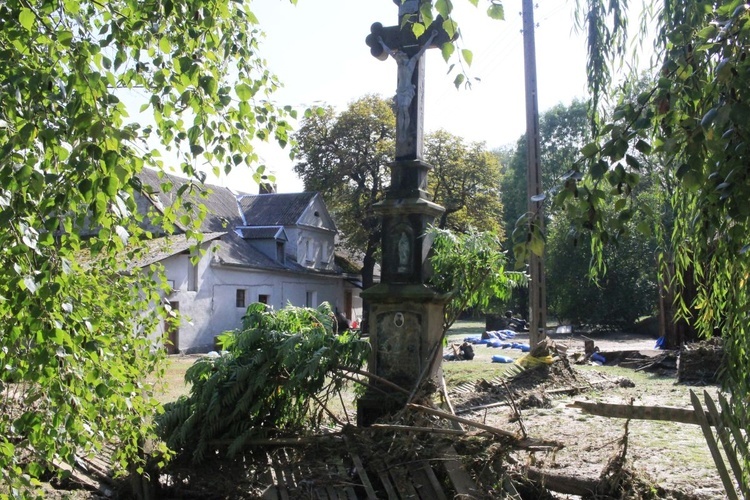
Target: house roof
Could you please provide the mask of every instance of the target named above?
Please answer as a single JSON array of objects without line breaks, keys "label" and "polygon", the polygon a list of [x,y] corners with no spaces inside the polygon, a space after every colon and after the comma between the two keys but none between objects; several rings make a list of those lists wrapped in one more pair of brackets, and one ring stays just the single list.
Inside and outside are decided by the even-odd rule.
[{"label": "house roof", "polygon": [[233,231],[226,234],[216,246],[214,253],[214,260],[219,264],[280,271],[291,270],[290,264],[282,263],[270,258],[252,245],[249,241],[244,239]]},{"label": "house roof", "polygon": [[238,233],[244,238],[249,239],[280,239],[288,242],[288,238],[282,226],[264,226],[258,227],[252,226],[254,227],[242,227],[237,229]]},{"label": "house roof", "polygon": [[[172,205],[180,188],[187,186],[187,190],[183,195],[183,199],[192,205],[186,211],[180,207],[178,215],[198,216],[201,204],[206,207],[206,213],[199,230],[203,232],[220,232],[230,230],[239,224],[241,219],[237,201],[237,195],[227,188],[209,184],[202,184],[170,174],[149,169],[144,169],[138,176],[143,186],[144,195],[148,196],[154,206],[163,213],[165,208]],[[178,220],[176,224],[181,230],[185,231],[189,228]]]},{"label": "house roof", "polygon": [[334,270],[324,270],[305,267],[293,260],[287,259],[282,263],[270,258],[254,247],[250,241],[244,239],[234,232],[229,232],[221,238],[221,241],[216,244],[214,255],[215,262],[222,265],[236,266],[278,271],[289,271],[297,273],[311,274],[319,276],[341,276],[341,271],[338,267]]},{"label": "house roof", "polygon": [[[141,268],[145,267],[174,255],[184,252],[196,244],[196,240],[187,238],[185,234],[178,234],[141,241],[140,246],[146,250],[141,259],[135,260],[130,263],[130,268]],[[221,232],[203,233],[202,243],[208,243],[221,237],[227,233]]]},{"label": "house roof", "polygon": [[314,192],[303,192],[305,193],[266,194],[252,195],[246,194],[238,196],[238,202],[243,218],[243,225],[250,226],[287,226],[296,225],[304,212],[318,194]]},{"label": "house roof", "polygon": [[[313,214],[319,218],[318,209],[325,217],[329,217],[318,193],[313,192],[282,194],[276,193],[253,195],[245,193],[235,193],[228,188],[195,182],[170,174],[145,168],[138,176],[143,186],[142,192],[144,200],[163,214],[165,209],[173,205],[179,189],[186,185],[183,201],[193,204],[186,209],[178,208],[176,225],[183,232],[193,228],[179,220],[182,215],[192,216],[198,213],[200,205],[205,206],[206,214],[198,231],[204,233],[204,241],[220,240],[213,244],[213,260],[215,264],[320,275],[340,275],[342,269],[337,265],[334,270],[324,270],[305,267],[291,259],[280,262],[269,257],[253,245],[253,240],[264,239],[287,239],[285,226],[299,225],[307,209],[317,202],[321,205]],[[143,267],[189,249],[194,242],[183,235],[173,235],[143,243],[148,247],[144,258],[133,265]]]}]

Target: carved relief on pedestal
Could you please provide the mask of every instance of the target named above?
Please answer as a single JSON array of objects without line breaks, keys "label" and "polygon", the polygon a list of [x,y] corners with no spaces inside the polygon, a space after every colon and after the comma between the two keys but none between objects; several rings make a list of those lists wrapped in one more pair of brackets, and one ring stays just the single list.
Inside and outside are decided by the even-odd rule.
[{"label": "carved relief on pedestal", "polygon": [[416,312],[404,310],[385,312],[376,316],[376,324],[378,344],[377,349],[377,374],[388,377],[390,381],[396,379],[417,380],[421,371],[420,360],[422,359],[420,349],[421,342],[420,335],[422,328],[422,316]]}]

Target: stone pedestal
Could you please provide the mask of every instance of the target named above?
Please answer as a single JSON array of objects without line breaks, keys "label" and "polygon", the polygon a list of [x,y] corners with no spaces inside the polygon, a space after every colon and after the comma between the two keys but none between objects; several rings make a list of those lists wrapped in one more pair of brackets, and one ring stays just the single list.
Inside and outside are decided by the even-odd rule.
[{"label": "stone pedestal", "polygon": [[[424,285],[379,284],[363,292],[370,306],[370,341],[372,348],[367,370],[412,393],[422,376],[436,384],[441,376],[442,332],[446,295],[441,295]],[[370,380],[373,386],[358,402],[358,425],[367,426],[373,423],[381,416],[394,413],[404,407],[408,396],[374,380]]]}]

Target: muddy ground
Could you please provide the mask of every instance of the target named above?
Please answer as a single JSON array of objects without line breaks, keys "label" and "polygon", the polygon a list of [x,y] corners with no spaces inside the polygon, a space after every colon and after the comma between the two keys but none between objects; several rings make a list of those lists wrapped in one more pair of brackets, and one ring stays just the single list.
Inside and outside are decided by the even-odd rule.
[{"label": "muddy ground", "polygon": [[[557,475],[596,479],[612,458],[621,453],[626,420],[589,415],[570,405],[575,401],[583,401],[692,408],[689,391],[693,390],[703,398],[705,390],[714,398],[720,388],[710,384],[688,385],[676,383],[676,372],[669,361],[646,369],[650,362],[664,355],[664,351],[655,350],[655,340],[647,336],[628,334],[607,334],[585,337],[568,333],[551,333],[549,337],[565,350],[570,361],[583,354],[585,338],[593,339],[597,348],[610,362],[601,365],[584,362],[580,364],[570,363],[570,368],[558,362],[543,374],[524,374],[508,379],[507,388],[495,380],[465,383],[451,390],[451,401],[459,414],[505,429],[520,428],[511,408],[506,405],[465,411],[469,408],[511,400],[520,408],[521,420],[529,437],[558,441],[564,446],[555,452],[515,452],[514,457],[519,463],[528,464]],[[726,499],[722,484],[699,426],[662,421],[630,420],[628,424],[626,460],[628,468],[656,492],[655,498]],[[476,364],[490,363],[493,355],[522,356],[517,349],[500,349],[477,345],[475,360],[459,363]],[[526,342],[529,334],[518,334],[515,341]],[[617,357],[609,353],[628,351],[631,355]],[[507,365],[497,364],[499,376],[505,370]],[[638,498],[629,495],[623,490],[623,498]],[[555,498],[570,498],[558,494]]]}]

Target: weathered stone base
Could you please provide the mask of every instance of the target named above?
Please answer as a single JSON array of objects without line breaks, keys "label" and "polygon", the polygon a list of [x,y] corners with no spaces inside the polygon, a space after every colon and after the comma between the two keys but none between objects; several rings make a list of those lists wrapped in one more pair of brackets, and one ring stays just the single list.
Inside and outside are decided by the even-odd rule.
[{"label": "weathered stone base", "polygon": [[[440,357],[443,331],[444,305],[448,297],[437,293],[425,285],[414,285],[380,284],[362,293],[369,303],[370,339],[372,349],[368,366],[368,371],[402,388],[407,393],[411,393],[421,380],[438,380],[441,375]],[[377,389],[369,389],[358,403],[358,422],[362,425],[369,425],[382,416],[401,409],[406,401],[406,395],[380,385],[375,381],[370,381]],[[387,395],[378,389],[386,391]]]}]

